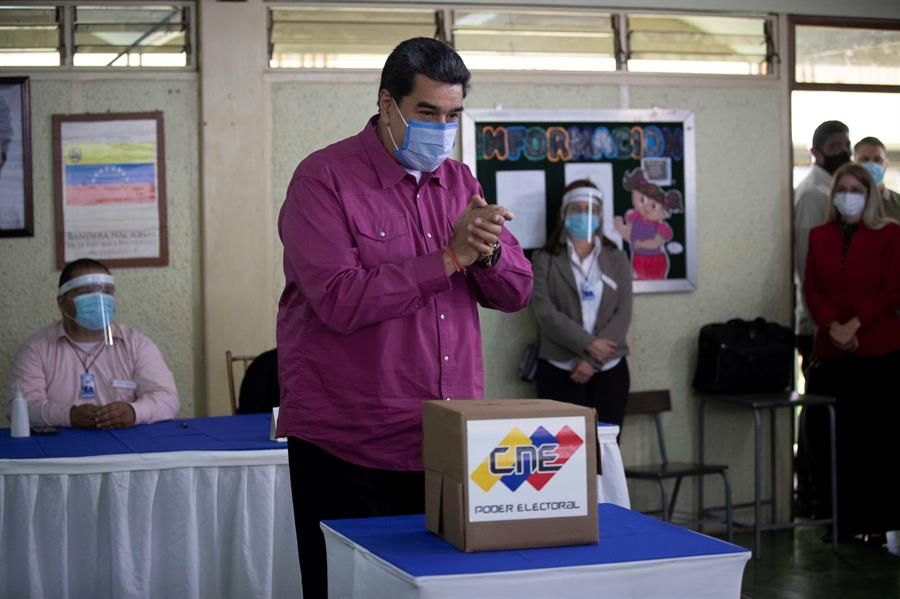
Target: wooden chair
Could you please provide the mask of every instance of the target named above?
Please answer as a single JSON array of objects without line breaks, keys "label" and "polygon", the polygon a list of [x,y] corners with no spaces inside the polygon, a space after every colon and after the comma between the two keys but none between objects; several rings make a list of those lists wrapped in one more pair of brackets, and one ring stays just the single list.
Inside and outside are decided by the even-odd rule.
[{"label": "wooden chair", "polygon": [[[728,540],[732,541],[733,529],[731,491],[726,465],[692,463],[688,462],[670,462],[666,450],[660,414],[671,410],[671,399],[669,390],[656,390],[630,393],[626,405],[626,415],[653,415],[655,423],[661,463],[625,467],[625,477],[637,480],[647,480],[656,482],[660,491],[661,512],[665,521],[672,522],[672,516],[677,500],[682,480],[688,477],[702,477],[715,474],[722,477],[725,493],[725,519]],[[675,482],[671,498],[668,497],[664,482],[673,478]],[[705,514],[698,514],[696,523],[703,522]]]},{"label": "wooden chair", "polygon": [[232,414],[237,414],[238,402],[235,387],[234,366],[235,362],[241,362],[243,367],[242,376],[246,374],[248,366],[256,357],[255,355],[233,355],[229,349],[226,353],[227,378],[232,409]]}]

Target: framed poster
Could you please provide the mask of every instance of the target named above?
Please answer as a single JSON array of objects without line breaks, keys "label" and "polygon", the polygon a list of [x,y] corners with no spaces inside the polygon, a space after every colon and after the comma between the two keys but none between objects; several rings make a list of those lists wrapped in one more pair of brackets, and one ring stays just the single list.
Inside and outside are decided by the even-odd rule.
[{"label": "framed poster", "polygon": [[53,162],[55,185],[57,260],[59,269],[72,260],[84,257],[96,258],[111,266],[162,266],[168,264],[166,205],[164,129],[162,112],[53,115]]},{"label": "framed poster", "polygon": [[696,289],[696,190],[693,113],[685,110],[654,109],[650,110],[471,110],[463,113],[463,159],[481,183],[487,201],[509,207],[517,216],[508,226],[526,250],[542,248],[558,223],[563,190],[570,181],[589,178],[600,190],[603,199],[603,233],[629,254],[633,268],[635,293],[689,291]]},{"label": "framed poster", "polygon": [[33,212],[29,81],[28,77],[0,77],[0,237],[18,237],[33,236]]}]

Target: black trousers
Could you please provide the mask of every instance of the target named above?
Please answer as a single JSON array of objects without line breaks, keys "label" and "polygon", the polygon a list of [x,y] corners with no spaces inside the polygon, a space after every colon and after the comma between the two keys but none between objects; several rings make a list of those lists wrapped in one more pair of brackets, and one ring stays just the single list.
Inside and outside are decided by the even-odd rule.
[{"label": "black trousers", "polygon": [[366,468],[341,460],[309,442],[289,436],[288,447],[293,505],[304,599],[323,599],[327,597],[327,564],[324,538],[319,525],[320,521],[329,519],[382,516],[424,513],[424,473],[420,471],[395,471]]},{"label": "black trousers", "polygon": [[566,402],[595,409],[598,421],[614,424],[621,426],[624,419],[626,402],[630,386],[630,375],[626,359],[622,358],[619,364],[607,371],[595,373],[585,384],[577,384],[571,380],[569,371],[560,369],[543,359],[539,361],[536,375],[537,395],[541,398]]},{"label": "black trousers", "polygon": [[[895,489],[894,480],[899,464],[895,429],[900,419],[900,384],[896,375],[900,370],[900,352],[875,357],[855,357],[816,360],[809,370],[807,389],[808,393],[836,396],[837,460],[839,541],[845,541],[854,534],[883,532],[900,528],[900,494]],[[816,516],[825,517],[831,510],[830,488],[828,416],[826,408],[814,406],[805,408],[805,450],[808,458],[813,489],[813,508]]]}]

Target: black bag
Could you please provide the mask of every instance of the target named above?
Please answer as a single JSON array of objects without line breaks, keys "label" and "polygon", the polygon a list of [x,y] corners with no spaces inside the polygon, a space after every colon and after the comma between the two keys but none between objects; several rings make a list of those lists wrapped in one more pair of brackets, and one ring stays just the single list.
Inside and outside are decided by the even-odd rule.
[{"label": "black bag", "polygon": [[520,380],[527,382],[531,382],[535,379],[538,363],[540,346],[538,341],[534,341],[527,344],[523,353],[517,370],[517,374]]},{"label": "black bag", "polygon": [[700,329],[698,361],[693,383],[695,390],[711,393],[771,392],[783,391],[792,385],[794,350],[793,332],[789,328],[758,318],[752,321],[734,319],[724,323],[707,324]]}]

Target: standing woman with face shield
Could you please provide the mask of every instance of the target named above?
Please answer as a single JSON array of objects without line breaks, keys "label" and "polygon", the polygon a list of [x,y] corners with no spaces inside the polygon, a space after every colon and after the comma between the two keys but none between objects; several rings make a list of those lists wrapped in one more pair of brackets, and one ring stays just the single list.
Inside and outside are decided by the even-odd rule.
[{"label": "standing woman with face shield", "polygon": [[632,315],[632,269],[627,256],[602,234],[602,194],[590,180],[576,180],[564,189],[559,222],[543,250],[533,256],[534,286],[532,302],[540,330],[540,349],[536,380],[538,396],[595,408],[598,421],[622,425],[630,381],[626,357],[628,350],[626,338]]},{"label": "standing woman with face shield", "polygon": [[[885,215],[881,195],[870,173],[860,164],[847,164],[836,171],[827,206],[827,222],[810,232],[804,286],[807,305],[816,325],[813,362],[807,376],[807,392],[836,397],[838,512],[838,532],[842,543],[857,535],[874,535],[880,543],[886,530],[900,529],[900,499],[891,481],[896,470],[896,426],[900,419],[900,384],[897,377],[900,363],[900,224]],[[818,516],[830,513],[827,431],[827,414],[811,409],[805,417]]]}]

